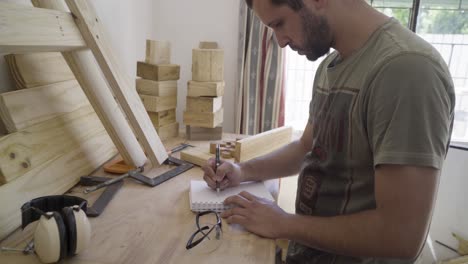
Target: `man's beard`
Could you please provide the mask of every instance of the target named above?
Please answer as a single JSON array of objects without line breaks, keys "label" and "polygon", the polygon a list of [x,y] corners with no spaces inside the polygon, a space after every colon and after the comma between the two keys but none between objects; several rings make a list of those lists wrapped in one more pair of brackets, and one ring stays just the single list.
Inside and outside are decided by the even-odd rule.
[{"label": "man's beard", "polygon": [[304,7],[300,12],[302,22],[304,38],[304,42],[302,47],[302,51],[309,61],[314,61],[326,54],[330,51],[331,46],[331,42],[330,29],[327,21],[325,17],[321,16],[317,16],[313,14],[308,10]]}]

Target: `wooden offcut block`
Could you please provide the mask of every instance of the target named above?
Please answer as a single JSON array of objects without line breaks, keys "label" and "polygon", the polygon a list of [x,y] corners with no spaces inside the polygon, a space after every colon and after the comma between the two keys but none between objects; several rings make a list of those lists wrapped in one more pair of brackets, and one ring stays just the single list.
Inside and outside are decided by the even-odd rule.
[{"label": "wooden offcut block", "polygon": [[184,111],[183,120],[185,124],[186,125],[198,127],[213,128],[214,128],[219,125],[223,122],[223,108],[222,108],[216,112],[212,113],[208,113],[190,112]]},{"label": "wooden offcut block", "polygon": [[235,141],[218,141],[214,142],[210,142],[210,153],[212,154],[216,154],[216,146],[219,145],[220,147],[220,151],[221,157],[226,158],[234,158],[235,156]]},{"label": "wooden offcut block", "polygon": [[206,164],[209,159],[215,156],[216,155],[211,154],[207,151],[202,148],[198,147],[194,147],[196,148],[189,148],[182,151],[181,150],[180,156],[181,160],[183,160],[199,166],[201,167],[202,166]]},{"label": "wooden offcut block", "polygon": [[191,97],[210,96],[217,97],[222,96],[224,95],[224,91],[225,83],[223,82],[206,82],[188,81],[188,83],[187,96]]},{"label": "wooden offcut block", "polygon": [[179,80],[180,76],[180,66],[173,64],[160,64],[156,65],[143,62],[137,62],[137,76],[142,78],[157,81]]},{"label": "wooden offcut block", "polygon": [[235,158],[236,162],[242,162],[260,156],[267,154],[291,142],[292,136],[292,127],[280,127],[240,140],[236,142],[235,153]]},{"label": "wooden offcut block", "polygon": [[157,81],[142,79],[136,79],[136,87],[138,94],[157,96],[177,96],[177,81]]},{"label": "wooden offcut block", "polygon": [[202,49],[218,49],[218,44],[217,42],[203,41],[199,43],[199,48]]},{"label": "wooden offcut block", "polygon": [[[183,160],[199,166],[204,166],[210,158],[214,158],[216,156],[213,154],[209,153],[208,149],[200,147],[195,147],[193,148],[188,148],[183,150],[180,154],[180,158]],[[233,162],[234,160],[231,158],[223,158],[223,160],[228,160]]]},{"label": "wooden offcut block", "polygon": [[172,109],[175,109],[177,105],[177,97],[175,96],[160,97],[156,96],[144,95],[140,95],[140,97],[146,110],[149,112],[159,112]]},{"label": "wooden offcut block", "polygon": [[171,58],[170,60],[171,51],[170,42],[166,41],[147,40],[146,43],[146,51],[145,62],[151,64],[170,64]]},{"label": "wooden offcut block", "polygon": [[209,82],[216,82],[224,80],[224,51],[221,49],[193,49],[192,54],[192,80],[196,81]]},{"label": "wooden offcut block", "polygon": [[217,112],[222,106],[222,97],[187,97],[186,106],[186,111],[191,112],[201,112],[199,113]]},{"label": "wooden offcut block", "polygon": [[175,109],[170,109],[172,110],[168,110],[157,112],[148,112],[148,113],[153,124],[156,128],[176,122],[176,113]]},{"label": "wooden offcut block", "polygon": [[165,140],[170,138],[177,137],[179,134],[179,123],[177,122],[175,123],[173,123],[158,127],[156,129],[161,140]]},{"label": "wooden offcut block", "polygon": [[196,127],[187,125],[186,128],[186,136],[188,140],[219,140],[222,138],[222,134],[223,130],[222,126],[218,126],[214,128]]}]

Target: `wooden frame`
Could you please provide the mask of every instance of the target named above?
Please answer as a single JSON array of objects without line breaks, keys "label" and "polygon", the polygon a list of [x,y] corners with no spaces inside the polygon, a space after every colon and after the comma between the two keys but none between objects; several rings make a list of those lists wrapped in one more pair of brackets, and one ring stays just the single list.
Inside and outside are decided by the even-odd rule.
[{"label": "wooden frame", "polygon": [[[147,160],[145,154],[141,148],[135,135],[111,92],[92,54],[89,50],[81,50],[77,51],[62,52],[62,54],[86,95],[103,124],[126,163],[135,166],[141,166],[145,164]],[[57,9],[60,11],[67,12],[68,8],[63,0],[32,0],[34,6],[49,9]]]},{"label": "wooden frame", "polygon": [[135,88],[130,86],[134,83],[121,71],[111,50],[104,33],[100,25],[99,20],[88,0],[65,0],[71,12],[76,16],[75,20],[85,40],[95,57],[116,98],[126,115],[131,126],[135,132],[141,144],[153,166],[161,165],[168,157],[164,147],[144,108],[143,104],[139,98]]},{"label": "wooden frame", "polygon": [[[145,151],[153,166],[161,164],[167,159],[168,155],[134,87],[134,82],[124,75],[116,63],[100,25],[100,22],[88,0],[71,0],[66,2],[73,15],[68,12],[65,2],[57,0],[32,0],[34,5],[41,8],[26,7],[21,5],[0,3],[0,53],[19,52],[60,51],[63,55],[92,106],[87,105],[62,116],[57,116],[47,121],[29,126],[24,130],[2,137],[0,141],[10,152],[6,151],[2,158],[2,169],[5,173],[3,181],[12,181],[0,186],[0,198],[2,209],[0,213],[0,240],[20,225],[21,221],[19,207],[26,201],[43,195],[62,194],[78,182],[80,176],[89,174],[106,161],[116,154],[114,143],[125,160],[141,167],[146,162]],[[62,129],[72,131],[78,140],[63,134]],[[41,144],[47,144],[47,154],[41,152]],[[45,8],[60,10],[49,10]]]}]

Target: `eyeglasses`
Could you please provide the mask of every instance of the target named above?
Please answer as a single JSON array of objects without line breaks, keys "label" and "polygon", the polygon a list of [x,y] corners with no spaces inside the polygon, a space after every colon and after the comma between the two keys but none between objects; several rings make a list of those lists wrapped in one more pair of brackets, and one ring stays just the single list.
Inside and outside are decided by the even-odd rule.
[{"label": "eyeglasses", "polygon": [[186,247],[187,250],[191,249],[198,245],[204,249],[209,252],[213,251],[218,248],[221,243],[222,239],[222,224],[221,219],[217,212],[213,211],[204,211],[206,212],[201,212],[196,215],[196,224],[197,230],[192,234],[187,242]]}]

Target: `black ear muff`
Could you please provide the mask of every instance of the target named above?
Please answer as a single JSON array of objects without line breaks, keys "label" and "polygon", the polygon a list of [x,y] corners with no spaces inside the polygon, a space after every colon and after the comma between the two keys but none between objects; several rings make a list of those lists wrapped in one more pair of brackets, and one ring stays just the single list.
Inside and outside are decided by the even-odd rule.
[{"label": "black ear muff", "polygon": [[56,212],[47,212],[46,215],[41,217],[37,226],[35,230],[34,237],[34,243],[35,251],[42,263],[52,263],[57,262],[62,259],[66,256],[67,248],[66,242],[67,240],[67,233],[66,228],[61,215]]},{"label": "black ear muff", "polygon": [[68,237],[67,244],[67,256],[71,256],[75,255],[77,238],[77,233],[75,217],[72,207],[64,207],[62,210],[62,216],[67,232]]},{"label": "black ear muff", "polygon": [[72,256],[84,250],[89,244],[91,236],[91,229],[89,221],[86,215],[87,205],[87,201],[78,197],[63,195],[55,195],[49,196],[39,197],[23,204],[21,208],[22,218],[22,228],[24,228],[32,222],[40,220],[35,230],[34,239],[34,245],[36,253],[43,264],[57,262],[68,256]]}]

